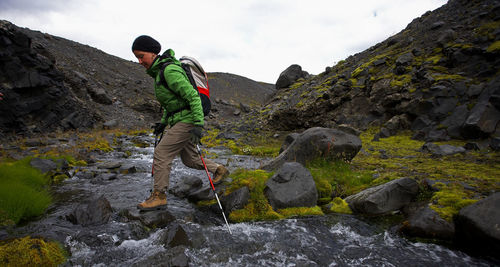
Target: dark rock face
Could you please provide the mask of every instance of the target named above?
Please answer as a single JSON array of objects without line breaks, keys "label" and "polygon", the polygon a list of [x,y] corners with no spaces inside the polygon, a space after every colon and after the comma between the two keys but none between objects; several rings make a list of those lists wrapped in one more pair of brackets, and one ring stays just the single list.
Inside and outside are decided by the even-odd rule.
[{"label": "dark rock face", "polygon": [[309,129],[298,135],[294,141],[275,159],[261,168],[268,170],[273,170],[279,168],[284,162],[291,161],[295,161],[305,165],[308,161],[313,160],[319,157],[334,160],[345,160],[350,161],[358,153],[361,148],[361,141],[359,137],[339,130],[319,127],[315,127]]},{"label": "dark rock face", "polygon": [[345,200],[354,212],[359,213],[373,215],[377,215],[399,210],[409,203],[417,194],[419,189],[416,180],[409,178],[399,178],[401,179],[394,180],[385,184],[370,188],[362,191],[354,195],[349,196]]},{"label": "dark rock face", "polygon": [[469,247],[474,247],[476,250],[488,253],[498,256],[498,251],[500,251],[500,208],[500,193],[497,192],[484,199],[466,207],[461,210],[456,218],[455,222],[457,235],[457,239]]},{"label": "dark rock face", "polygon": [[5,21],[0,21],[0,47],[2,59],[0,63],[0,91],[5,94],[0,109],[0,135],[21,134],[44,133],[58,129],[63,130],[92,127],[96,122],[95,114],[91,111],[86,109],[72,97],[72,93],[63,83],[64,75],[56,69],[53,60],[47,56],[47,51],[41,46],[32,47],[32,39],[22,32],[15,26]]},{"label": "dark rock face", "polygon": [[378,137],[383,138],[409,128],[414,132],[413,138],[429,142],[456,139],[489,139],[498,137],[500,125],[500,90],[500,80],[497,69],[500,64],[500,52],[496,46],[500,38],[496,24],[498,17],[498,1],[488,0],[480,2],[453,0],[441,7],[414,20],[401,32],[363,52],[351,56],[324,72],[309,79],[293,90],[278,90],[273,100],[264,107],[264,123],[272,129],[291,131],[299,128],[324,127],[332,128],[337,125],[345,124],[364,130],[373,125],[383,126]]},{"label": "dark rock face", "polygon": [[112,214],[112,209],[110,204],[108,200],[104,196],[100,196],[99,198],[92,200],[87,203],[83,203],[79,205],[68,215],[65,217],[74,224],[79,224],[84,226],[95,225],[99,225],[104,224],[108,222]]},{"label": "dark rock face", "polygon": [[315,183],[309,171],[299,163],[295,162],[288,162],[283,165],[274,176],[269,179],[266,183],[266,188],[264,189],[264,193],[274,210],[292,207],[310,207],[316,205],[318,196]]}]

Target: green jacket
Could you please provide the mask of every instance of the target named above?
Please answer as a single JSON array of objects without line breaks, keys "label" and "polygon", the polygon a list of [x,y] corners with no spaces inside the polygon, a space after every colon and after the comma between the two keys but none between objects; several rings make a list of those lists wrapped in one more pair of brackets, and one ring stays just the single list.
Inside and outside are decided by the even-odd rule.
[{"label": "green jacket", "polygon": [[[163,108],[164,112],[161,123],[172,126],[179,122],[183,122],[201,126],[204,126],[204,117],[200,98],[197,91],[192,86],[185,72],[182,68],[180,62],[175,58],[175,54],[173,50],[169,49],[161,56],[157,57],[150,68],[146,72],[155,79],[155,96]],[[168,87],[167,89],[161,82],[160,76],[163,74]],[[170,63],[162,74],[161,70],[163,64]],[[183,110],[169,116],[166,115],[181,109]]]}]

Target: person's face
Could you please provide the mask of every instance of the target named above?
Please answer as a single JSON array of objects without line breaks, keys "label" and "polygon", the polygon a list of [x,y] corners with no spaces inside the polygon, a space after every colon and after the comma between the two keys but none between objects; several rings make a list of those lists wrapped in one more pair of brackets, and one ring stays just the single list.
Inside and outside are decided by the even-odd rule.
[{"label": "person's face", "polygon": [[156,54],[151,52],[147,52],[136,50],[133,51],[133,52],[136,57],[141,65],[148,69],[150,68],[153,62],[157,55]]}]

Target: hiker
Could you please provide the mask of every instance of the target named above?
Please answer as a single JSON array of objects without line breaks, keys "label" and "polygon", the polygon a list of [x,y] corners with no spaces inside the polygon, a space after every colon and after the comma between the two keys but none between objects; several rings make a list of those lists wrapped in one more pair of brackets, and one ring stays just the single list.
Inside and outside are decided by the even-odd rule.
[{"label": "hiker", "polygon": [[[188,167],[203,170],[204,166],[197,152],[196,144],[200,143],[204,122],[204,117],[200,98],[198,92],[194,89],[180,63],[176,58],[173,49],[168,49],[160,57],[161,44],[150,36],[142,35],[133,40],[132,51],[140,64],[146,68],[146,73],[155,79],[155,96],[160,103],[164,112],[160,123],[156,124],[154,132],[156,136],[163,133],[167,125],[169,127],[154,150],[153,169],[154,187],[150,197],[136,207],[141,210],[151,210],[167,206],[166,191],[169,185],[169,179],[172,163],[176,155],[180,155],[182,162]],[[209,160],[204,160],[208,170],[215,175],[213,181],[216,185],[229,175],[229,171],[222,165]],[[160,75],[164,75],[168,89],[160,81]],[[162,72],[162,68],[166,63],[169,63]]]}]

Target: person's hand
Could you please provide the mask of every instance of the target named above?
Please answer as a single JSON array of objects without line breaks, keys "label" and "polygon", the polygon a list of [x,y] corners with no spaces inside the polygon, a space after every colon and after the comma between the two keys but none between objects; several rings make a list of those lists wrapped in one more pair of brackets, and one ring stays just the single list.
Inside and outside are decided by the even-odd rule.
[{"label": "person's hand", "polygon": [[1,97],[3,97],[3,93],[0,93],[0,101],[4,99]]},{"label": "person's hand", "polygon": [[194,144],[198,144],[202,143],[200,141],[202,137],[202,130],[203,130],[202,126],[196,126],[188,132],[192,133],[191,134],[191,142]]},{"label": "person's hand", "polygon": [[157,136],[161,134],[164,130],[166,126],[166,124],[159,123],[155,123],[155,125],[151,127],[155,130],[153,132],[155,136]]}]

